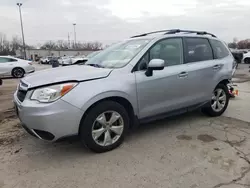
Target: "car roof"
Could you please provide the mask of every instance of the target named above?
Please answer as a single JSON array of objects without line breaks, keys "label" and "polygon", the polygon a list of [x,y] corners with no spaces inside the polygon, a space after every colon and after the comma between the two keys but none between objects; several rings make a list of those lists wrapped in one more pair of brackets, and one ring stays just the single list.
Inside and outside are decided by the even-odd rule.
[{"label": "car roof", "polygon": [[12,56],[7,55],[5,56],[0,56],[1,57],[7,58],[11,58],[16,59],[16,58]]}]

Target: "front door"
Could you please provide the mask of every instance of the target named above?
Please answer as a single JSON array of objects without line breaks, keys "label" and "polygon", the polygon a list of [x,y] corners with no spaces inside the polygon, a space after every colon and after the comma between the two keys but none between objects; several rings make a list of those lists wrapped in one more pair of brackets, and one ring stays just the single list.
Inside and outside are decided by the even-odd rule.
[{"label": "front door", "polygon": [[[185,107],[188,101],[188,97],[185,93],[188,86],[188,74],[186,71],[188,65],[183,64],[183,47],[181,38],[169,38],[160,41],[153,45],[143,57],[137,65],[136,70],[134,73],[136,78],[137,90],[138,103],[139,109],[139,119],[152,116],[167,112]],[[149,61],[153,59],[163,59],[165,62],[165,68],[162,70],[153,71],[153,75],[148,77],[145,74],[145,70]]]}]

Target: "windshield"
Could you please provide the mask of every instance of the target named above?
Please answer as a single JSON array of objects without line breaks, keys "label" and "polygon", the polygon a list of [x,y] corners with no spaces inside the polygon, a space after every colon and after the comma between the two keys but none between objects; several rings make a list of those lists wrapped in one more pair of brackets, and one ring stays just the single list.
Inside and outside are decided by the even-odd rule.
[{"label": "windshield", "polygon": [[96,67],[111,68],[120,68],[124,66],[130,62],[138,52],[139,52],[147,45],[150,40],[148,39],[139,39],[137,40],[130,40],[122,42],[121,42],[103,50],[89,60],[86,64],[87,65],[96,65]]},{"label": "windshield", "polygon": [[94,52],[93,52],[89,54],[85,57],[90,58],[91,58],[98,54],[100,52],[98,51]]}]

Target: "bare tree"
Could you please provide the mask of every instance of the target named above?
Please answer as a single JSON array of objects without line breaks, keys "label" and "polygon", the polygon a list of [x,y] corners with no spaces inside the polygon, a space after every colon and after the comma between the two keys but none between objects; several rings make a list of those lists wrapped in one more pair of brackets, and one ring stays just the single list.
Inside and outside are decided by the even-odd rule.
[{"label": "bare tree", "polygon": [[13,36],[12,39],[10,46],[12,51],[21,50],[22,48],[22,40],[17,36]]},{"label": "bare tree", "polygon": [[250,39],[245,39],[247,40],[242,40],[237,43],[238,48],[241,49],[250,49]]},{"label": "bare tree", "polygon": [[11,50],[11,46],[9,41],[7,39],[5,34],[1,33],[0,34],[0,55],[15,55],[15,52]]},{"label": "bare tree", "polygon": [[234,43],[229,43],[228,46],[229,48],[236,49],[237,47],[237,43],[236,43],[232,42]]},{"label": "bare tree", "polygon": [[[40,49],[53,50],[51,49],[62,50],[70,49],[70,47],[68,41],[59,40],[57,41],[51,41],[45,42],[42,46],[41,44]],[[98,42],[77,42],[73,47],[73,49],[82,50],[89,50],[91,51],[98,50],[102,49],[102,43]]]},{"label": "bare tree", "polygon": [[65,49],[63,50],[68,49],[69,49],[69,45],[67,41],[59,40],[56,42],[56,49]]},{"label": "bare tree", "polygon": [[41,49],[44,49],[49,50],[56,49],[56,45],[57,46],[55,42],[53,41],[47,41],[49,42],[45,42],[41,47]]}]

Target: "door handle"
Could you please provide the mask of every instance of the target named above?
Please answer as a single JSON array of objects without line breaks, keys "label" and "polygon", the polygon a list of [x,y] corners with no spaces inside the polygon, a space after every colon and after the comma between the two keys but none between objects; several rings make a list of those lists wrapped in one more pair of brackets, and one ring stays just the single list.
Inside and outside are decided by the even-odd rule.
[{"label": "door handle", "polygon": [[182,72],[178,75],[180,79],[181,78],[185,78],[189,75],[188,74],[187,72]]},{"label": "door handle", "polygon": [[220,68],[222,66],[218,65],[216,65],[212,67],[214,68],[212,69],[216,70]]}]

